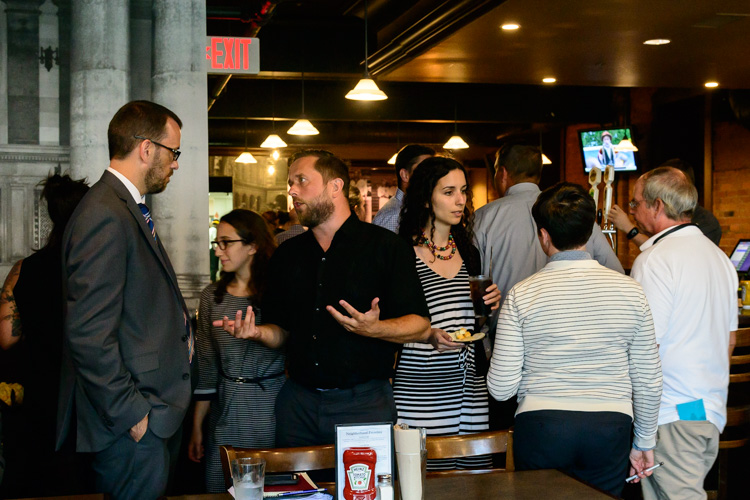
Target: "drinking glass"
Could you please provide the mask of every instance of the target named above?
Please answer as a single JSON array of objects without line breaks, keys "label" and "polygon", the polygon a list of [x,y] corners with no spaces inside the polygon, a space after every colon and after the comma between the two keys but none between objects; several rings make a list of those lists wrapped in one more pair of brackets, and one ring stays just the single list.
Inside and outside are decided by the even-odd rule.
[{"label": "drinking glass", "polygon": [[233,481],[235,498],[237,500],[263,500],[263,489],[266,461],[261,458],[238,458],[231,461],[231,472]]}]

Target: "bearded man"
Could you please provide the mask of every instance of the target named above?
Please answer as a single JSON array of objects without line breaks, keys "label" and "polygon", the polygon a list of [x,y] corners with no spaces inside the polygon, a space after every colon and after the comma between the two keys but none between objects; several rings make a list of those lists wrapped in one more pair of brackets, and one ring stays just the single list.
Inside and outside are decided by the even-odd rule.
[{"label": "bearded man", "polygon": [[389,380],[393,375],[394,356],[400,343],[428,341],[430,331],[429,314],[416,271],[414,252],[406,241],[386,229],[360,221],[351,211],[348,200],[349,178],[347,164],[328,151],[306,150],[293,155],[289,161],[289,192],[301,224],[308,227],[308,231],[287,241],[277,249],[270,263],[267,290],[263,299],[263,325],[256,326],[252,309],[248,308],[244,321],[240,310],[233,321],[226,320],[215,323],[239,338],[253,339],[275,349],[286,344],[289,378],[278,396],[276,406],[276,447],[289,447],[331,444],[335,442],[335,424],[396,421],[397,413]]}]

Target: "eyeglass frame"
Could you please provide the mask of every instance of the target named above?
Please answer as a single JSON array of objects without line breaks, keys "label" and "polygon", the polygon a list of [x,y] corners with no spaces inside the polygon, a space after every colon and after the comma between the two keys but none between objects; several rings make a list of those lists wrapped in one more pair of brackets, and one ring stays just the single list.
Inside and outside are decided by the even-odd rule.
[{"label": "eyeglass frame", "polygon": [[147,140],[151,142],[156,145],[168,150],[173,153],[173,162],[177,161],[181,154],[181,151],[178,149],[171,148],[152,139],[143,136],[137,135],[132,136],[137,139],[143,140]]},{"label": "eyeglass frame", "polygon": [[222,251],[226,250],[230,243],[238,242],[242,242],[247,243],[246,239],[237,239],[233,240],[215,240],[210,242],[213,250],[217,247]]},{"label": "eyeglass frame", "polygon": [[641,203],[646,201],[645,199],[640,201],[635,201],[637,200],[633,199],[629,201],[628,205],[630,208],[631,209],[636,210],[640,204]]}]

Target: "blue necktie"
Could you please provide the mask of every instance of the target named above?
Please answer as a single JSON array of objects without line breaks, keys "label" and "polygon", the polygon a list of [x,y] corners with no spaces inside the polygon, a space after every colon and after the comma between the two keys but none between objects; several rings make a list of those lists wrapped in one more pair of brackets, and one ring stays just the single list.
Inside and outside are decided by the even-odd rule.
[{"label": "blue necktie", "polygon": [[138,205],[148,225],[155,240],[156,240],[156,234],[154,224],[150,214],[150,211],[147,205],[143,203],[139,203]]}]

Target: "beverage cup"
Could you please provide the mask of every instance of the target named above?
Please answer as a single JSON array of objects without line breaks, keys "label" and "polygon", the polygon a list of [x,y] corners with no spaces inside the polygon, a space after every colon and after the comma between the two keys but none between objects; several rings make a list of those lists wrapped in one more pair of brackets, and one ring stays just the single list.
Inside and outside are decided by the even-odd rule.
[{"label": "beverage cup", "polygon": [[424,493],[426,474],[426,450],[414,453],[404,453],[396,452],[396,457],[399,477],[398,478],[399,491],[401,500],[424,500]]},{"label": "beverage cup", "polygon": [[492,278],[487,275],[477,275],[469,277],[470,293],[472,301],[475,317],[488,317],[491,313],[491,306],[484,303],[483,297],[487,292],[487,288],[492,285]]},{"label": "beverage cup", "polygon": [[266,463],[264,459],[260,458],[239,458],[231,460],[231,472],[234,488],[235,500],[263,500],[263,489]]}]

